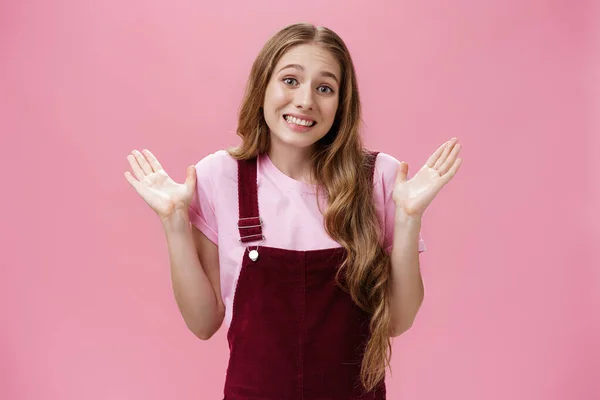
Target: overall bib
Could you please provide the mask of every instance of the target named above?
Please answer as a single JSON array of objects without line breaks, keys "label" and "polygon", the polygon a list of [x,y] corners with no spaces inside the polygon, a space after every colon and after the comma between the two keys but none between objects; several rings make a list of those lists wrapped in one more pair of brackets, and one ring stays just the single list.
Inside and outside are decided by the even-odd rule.
[{"label": "overall bib", "polygon": [[[354,303],[349,295],[335,284],[335,275],[344,258],[345,251],[342,247],[307,251],[300,251],[252,245],[244,253],[234,298],[232,319],[227,335],[230,352],[224,390],[225,400],[385,400],[385,384],[383,380],[376,389],[367,393],[360,383],[360,368],[363,350],[369,335],[369,316]],[[239,230],[242,243],[264,241],[258,204],[257,171],[256,159],[238,162]],[[369,153],[367,167],[372,178],[377,153]]]}]

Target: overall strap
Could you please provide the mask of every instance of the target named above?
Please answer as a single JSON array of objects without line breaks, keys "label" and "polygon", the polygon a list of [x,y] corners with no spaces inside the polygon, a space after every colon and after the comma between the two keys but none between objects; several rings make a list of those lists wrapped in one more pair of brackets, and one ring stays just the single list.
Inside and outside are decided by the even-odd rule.
[{"label": "overall strap", "polygon": [[239,216],[238,227],[241,242],[245,243],[255,241],[260,241],[264,239],[262,232],[262,219],[259,214],[257,179],[257,158],[247,160],[238,160],[238,196]]},{"label": "overall strap", "polygon": [[365,156],[365,168],[367,168],[368,174],[370,181],[371,186],[373,183],[374,174],[377,155],[380,153],[377,151],[367,151],[366,155]]}]

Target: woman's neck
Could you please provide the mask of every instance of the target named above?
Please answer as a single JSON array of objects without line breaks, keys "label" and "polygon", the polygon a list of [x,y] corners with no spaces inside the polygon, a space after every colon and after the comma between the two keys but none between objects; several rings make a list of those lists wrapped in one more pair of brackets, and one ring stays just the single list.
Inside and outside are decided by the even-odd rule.
[{"label": "woman's neck", "polygon": [[304,148],[300,148],[283,144],[274,144],[272,141],[268,153],[269,159],[281,172],[293,179],[309,184],[313,184],[311,155],[312,157],[313,147]]}]

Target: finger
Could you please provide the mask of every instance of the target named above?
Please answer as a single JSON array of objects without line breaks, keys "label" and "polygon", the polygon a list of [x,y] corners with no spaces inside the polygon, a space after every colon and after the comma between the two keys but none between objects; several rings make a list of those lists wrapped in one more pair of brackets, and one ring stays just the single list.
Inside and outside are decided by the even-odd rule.
[{"label": "finger", "polygon": [[127,180],[135,190],[139,193],[141,189],[141,185],[142,186],[139,181],[134,178],[132,174],[128,171],[125,171],[124,175]]},{"label": "finger", "polygon": [[461,145],[460,144],[456,144],[448,156],[445,162],[439,167],[438,172],[440,176],[444,175],[450,168],[454,163],[461,149]]},{"label": "finger", "polygon": [[132,154],[134,155],[144,173],[147,175],[153,173],[152,167],[150,165],[144,156],[139,151],[135,150],[133,150]]},{"label": "finger", "polygon": [[435,170],[439,169],[441,165],[445,162],[449,154],[453,148],[456,142],[456,138],[454,138],[448,142],[441,155],[436,161],[433,167]]},{"label": "finger", "polygon": [[455,175],[462,163],[462,158],[457,158],[449,170],[442,178],[444,180],[444,184],[448,183]]},{"label": "finger", "polygon": [[401,162],[398,168],[396,176],[396,184],[401,183],[406,181],[408,172],[408,164],[404,162]]},{"label": "finger", "polygon": [[431,155],[426,164],[430,167],[433,167],[436,162],[446,147],[448,145],[449,141],[443,144]]},{"label": "finger", "polygon": [[144,148],[143,153],[144,155],[148,161],[154,172],[157,172],[163,169],[161,165],[157,159],[149,150],[145,149]]},{"label": "finger", "polygon": [[128,160],[135,176],[138,180],[142,180],[145,176],[144,172],[141,168],[136,158],[131,154],[127,156],[127,160]]}]

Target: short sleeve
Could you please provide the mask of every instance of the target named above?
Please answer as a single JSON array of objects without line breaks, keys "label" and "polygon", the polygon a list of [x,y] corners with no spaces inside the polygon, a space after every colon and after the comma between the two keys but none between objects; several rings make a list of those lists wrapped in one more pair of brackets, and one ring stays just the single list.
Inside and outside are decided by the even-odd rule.
[{"label": "short sleeve", "polygon": [[[392,197],[397,172],[400,162],[390,155],[383,153],[379,153],[376,160],[374,179],[374,193],[375,201],[379,203],[379,209],[382,210],[379,217],[382,219],[384,239],[383,240],[384,247],[388,253],[391,252],[394,236],[394,226],[396,207]],[[419,235],[418,248],[419,253],[426,251],[425,243],[420,233]]]},{"label": "short sleeve", "polygon": [[210,240],[214,243],[218,245],[218,231],[215,210],[215,197],[216,199],[215,186],[212,177],[214,175],[215,163],[214,153],[202,159],[195,165],[197,181],[195,190],[189,208],[189,216],[190,222]]}]

